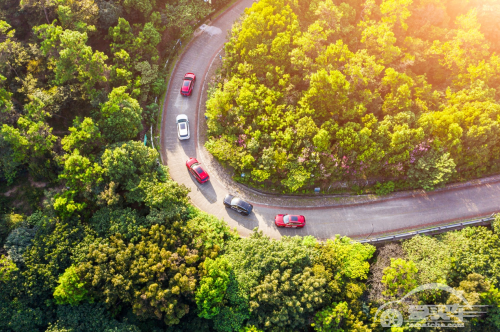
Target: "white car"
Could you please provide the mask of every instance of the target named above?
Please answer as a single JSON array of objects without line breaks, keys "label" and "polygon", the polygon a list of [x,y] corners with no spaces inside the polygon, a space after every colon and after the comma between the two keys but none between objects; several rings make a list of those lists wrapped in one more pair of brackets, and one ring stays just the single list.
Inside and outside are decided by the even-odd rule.
[{"label": "white car", "polygon": [[176,117],[177,128],[179,141],[180,140],[185,140],[190,138],[189,123],[187,115],[183,114],[181,114]]}]

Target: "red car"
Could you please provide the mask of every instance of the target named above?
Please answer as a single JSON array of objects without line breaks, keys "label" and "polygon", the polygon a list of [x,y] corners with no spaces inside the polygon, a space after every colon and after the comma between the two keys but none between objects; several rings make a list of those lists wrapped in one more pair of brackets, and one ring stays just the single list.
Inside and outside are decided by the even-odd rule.
[{"label": "red car", "polygon": [[186,96],[190,96],[194,87],[196,77],[195,74],[191,73],[186,73],[184,77],[183,83],[181,88],[180,91],[181,95]]},{"label": "red car", "polygon": [[275,218],[275,225],[278,227],[299,228],[303,228],[305,225],[306,221],[304,216],[300,215],[299,215],[278,214]]},{"label": "red car", "polygon": [[186,165],[188,169],[188,170],[196,179],[200,184],[205,183],[209,181],[209,177],[208,173],[204,170],[200,163],[194,158],[190,158],[186,161]]}]

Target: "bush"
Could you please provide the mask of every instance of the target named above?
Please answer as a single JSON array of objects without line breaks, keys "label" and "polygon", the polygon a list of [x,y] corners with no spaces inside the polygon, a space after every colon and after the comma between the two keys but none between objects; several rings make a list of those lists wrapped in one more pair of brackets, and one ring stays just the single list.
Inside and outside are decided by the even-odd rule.
[{"label": "bush", "polygon": [[151,225],[146,223],[146,218],[140,217],[136,211],[129,208],[121,209],[120,208],[112,209],[106,207],[97,211],[90,220],[91,226],[100,236],[105,237],[119,233],[126,239],[132,241],[138,240],[140,237],[140,229]]},{"label": "bush", "polygon": [[16,228],[20,226],[23,220],[23,216],[18,214],[10,213],[11,214],[0,215],[0,245],[2,245],[11,231]]},{"label": "bush", "polygon": [[67,304],[76,305],[87,297],[88,292],[85,288],[85,283],[81,281],[78,275],[75,270],[75,266],[70,266],[59,278],[58,282],[59,284],[55,289],[54,293],[54,297],[57,304]]},{"label": "bush", "polygon": [[4,246],[11,260],[17,263],[24,262],[23,254],[26,250],[31,244],[36,235],[38,228],[30,228],[26,223],[23,226],[16,228],[11,232],[7,238]]},{"label": "bush", "polygon": [[438,187],[447,183],[455,172],[456,165],[454,161],[450,156],[450,153],[446,153],[442,154],[438,152],[434,151],[424,156],[411,165],[410,169],[408,171],[408,178],[415,186],[423,189],[426,191],[431,191]]},{"label": "bush", "polygon": [[63,332],[67,331],[76,332],[97,331],[110,332],[114,331],[127,332],[138,332],[140,331],[136,326],[129,324],[119,322],[111,317],[110,313],[105,308],[103,304],[85,304],[87,303],[76,306],[66,305],[62,305],[57,308],[57,322],[46,331],[57,332]]},{"label": "bush", "polygon": [[31,215],[26,218],[26,223],[31,227],[39,227],[43,225],[44,223],[45,222],[49,220],[49,219],[44,213],[40,211],[36,211]]},{"label": "bush", "polygon": [[492,227],[495,233],[500,234],[500,214],[496,214],[495,216],[495,220],[492,223]]},{"label": "bush", "polygon": [[377,195],[387,195],[393,192],[395,188],[395,186],[394,182],[390,181],[383,183],[376,182],[378,183],[375,186],[375,191]]},{"label": "bush", "polygon": [[231,267],[228,261],[223,257],[219,257],[215,260],[207,258],[204,263],[204,270],[205,276],[200,281],[196,294],[196,301],[199,312],[199,316],[203,318],[210,319],[219,314],[221,308],[221,304],[227,291],[230,275]]},{"label": "bush", "polygon": [[17,267],[13,261],[4,256],[0,256],[0,282],[8,282],[10,279],[11,274],[17,270],[18,270]]}]

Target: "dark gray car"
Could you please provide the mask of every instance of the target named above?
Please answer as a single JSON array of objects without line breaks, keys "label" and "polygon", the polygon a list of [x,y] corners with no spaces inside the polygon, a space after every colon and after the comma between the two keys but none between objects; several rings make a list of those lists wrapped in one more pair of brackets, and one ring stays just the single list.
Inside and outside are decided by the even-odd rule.
[{"label": "dark gray car", "polygon": [[223,201],[225,207],[230,208],[241,214],[245,216],[247,216],[251,213],[253,209],[253,205],[250,204],[237,197],[227,194]]}]

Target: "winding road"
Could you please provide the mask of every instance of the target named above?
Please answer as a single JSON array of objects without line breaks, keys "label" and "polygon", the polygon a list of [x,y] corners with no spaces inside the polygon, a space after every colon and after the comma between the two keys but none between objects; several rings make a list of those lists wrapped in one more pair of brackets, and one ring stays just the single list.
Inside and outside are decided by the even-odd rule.
[{"label": "winding road", "polygon": [[[233,23],[238,19],[245,9],[253,4],[254,0],[240,0],[228,9],[211,24],[202,26],[200,33],[188,45],[173,70],[164,102],[160,139],[162,159],[169,167],[171,177],[177,182],[185,185],[191,190],[190,197],[193,204],[202,210],[226,221],[231,228],[236,228],[241,236],[248,236],[256,226],[270,237],[278,238],[284,235],[312,235],[320,239],[332,238],[337,234],[359,238],[442,224],[489,215],[500,210],[500,177],[495,177],[430,193],[416,192],[397,194],[387,199],[366,200],[351,204],[339,204],[338,199],[332,198],[307,198],[277,197],[257,194],[253,191],[226,179],[229,178],[220,174],[221,170],[204,149],[203,144],[199,142],[199,128],[204,125],[204,108],[202,103],[206,94],[205,79],[210,68],[226,41],[227,35]],[[224,207],[222,201],[228,191],[254,204],[254,213],[246,217]],[[274,216],[279,213],[304,214],[308,222],[303,229],[278,229],[274,224]],[[185,168],[185,161],[190,157],[195,157],[207,168],[212,180],[202,185],[198,184]],[[189,115],[191,139],[182,141],[178,140],[175,119],[178,114]],[[191,97],[182,97],[179,92],[183,77],[186,72],[194,72],[198,78]]]}]

